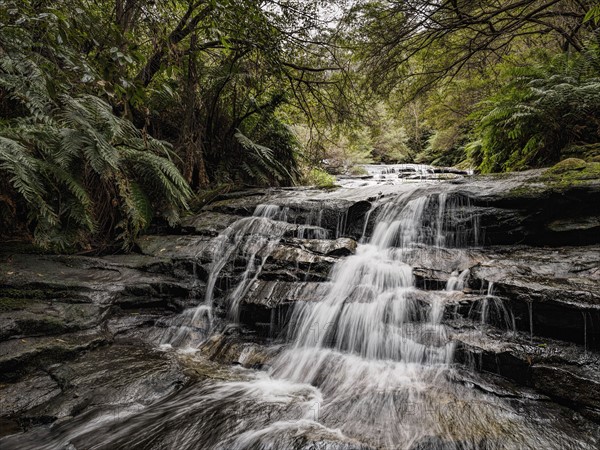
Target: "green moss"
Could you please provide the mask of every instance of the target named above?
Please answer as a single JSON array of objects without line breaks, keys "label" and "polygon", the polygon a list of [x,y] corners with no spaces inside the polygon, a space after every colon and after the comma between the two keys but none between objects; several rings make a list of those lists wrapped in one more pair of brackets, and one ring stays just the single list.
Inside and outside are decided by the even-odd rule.
[{"label": "green moss", "polygon": [[361,176],[368,175],[368,171],[362,166],[354,166],[350,168],[349,173],[350,175],[357,176]]},{"label": "green moss", "polygon": [[551,186],[557,187],[574,186],[587,184],[591,182],[600,182],[600,162],[586,162],[582,160],[573,158],[562,161],[546,171],[539,177],[539,181],[542,181]]},{"label": "green moss", "polygon": [[28,305],[30,305],[34,300],[27,298],[1,297],[0,298],[0,312],[7,312],[26,309]]},{"label": "green moss", "polygon": [[[580,159],[572,158],[568,158],[543,172],[540,176],[531,178],[513,189],[509,192],[508,197],[517,198],[542,197],[545,193],[549,194],[554,191],[561,191],[568,188],[600,183],[600,162],[586,162]],[[485,176],[500,179],[499,174]]]},{"label": "green moss", "polygon": [[522,198],[537,197],[541,197],[546,190],[547,192],[547,187],[544,185],[532,185],[527,183],[518,186],[514,189],[510,190],[507,197],[512,198]]},{"label": "green moss", "polygon": [[584,170],[587,164],[584,160],[576,158],[568,158],[547,169],[546,174],[559,174],[566,173],[572,171],[577,171]]},{"label": "green moss", "polygon": [[593,143],[595,144],[572,145],[562,151],[561,154],[564,158],[579,158],[589,162],[600,162],[600,143]]}]

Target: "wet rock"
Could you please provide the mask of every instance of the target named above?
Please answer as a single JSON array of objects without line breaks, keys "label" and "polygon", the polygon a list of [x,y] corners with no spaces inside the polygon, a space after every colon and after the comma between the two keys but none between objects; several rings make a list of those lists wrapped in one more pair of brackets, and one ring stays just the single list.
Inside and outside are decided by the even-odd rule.
[{"label": "wet rock", "polygon": [[56,362],[71,358],[83,352],[108,343],[111,337],[99,330],[88,330],[83,332],[63,334],[58,337],[34,337],[18,339],[11,339],[0,343],[0,381],[13,381],[25,375],[33,369],[46,367]]},{"label": "wet rock", "polygon": [[340,238],[335,240],[313,239],[296,239],[286,241],[291,244],[318,254],[328,256],[335,256],[339,257],[346,256],[356,253],[357,243],[354,239],[346,238]]},{"label": "wet rock", "polygon": [[216,236],[236,221],[242,218],[241,216],[216,212],[207,211],[183,219],[181,225],[183,229],[188,233],[213,237]]},{"label": "wet rock", "polygon": [[281,346],[268,346],[250,342],[244,339],[244,336],[238,332],[230,333],[218,334],[214,335],[202,344],[200,348],[201,353],[211,360],[224,364],[233,365],[239,365],[246,368],[265,369],[268,365],[270,360],[279,354],[283,347]]},{"label": "wet rock", "polygon": [[543,393],[561,403],[567,404],[598,423],[600,423],[600,366],[596,360],[595,366],[588,362],[584,368],[574,366],[570,360],[565,366],[536,364],[532,368],[532,378],[534,386],[538,391]]},{"label": "wet rock", "polygon": [[193,260],[200,259],[207,251],[210,247],[211,240],[211,236],[198,236],[158,235],[147,235],[137,239],[136,244],[142,254],[155,257],[183,260]]},{"label": "wet rock", "polygon": [[53,300],[41,301],[29,300],[23,305],[10,311],[0,313],[0,341],[12,338],[20,338],[34,336],[42,336],[62,334],[92,328],[100,323],[104,309],[99,305],[80,303],[67,303]]},{"label": "wet rock", "polygon": [[600,228],[600,216],[586,216],[582,217],[572,217],[568,219],[558,219],[550,222],[547,226],[550,231],[558,233],[578,231],[581,232],[588,232],[588,231]]},{"label": "wet rock", "polygon": [[540,393],[572,408],[594,421],[600,423],[600,357],[597,353],[589,352],[578,346],[566,344],[559,341],[528,336],[521,333],[503,334],[490,330],[477,330],[467,331],[463,329],[452,335],[458,344],[456,361],[476,370],[494,373],[524,386],[533,388]]},{"label": "wet rock", "polygon": [[476,290],[486,289],[489,283],[493,283],[492,291],[494,296],[500,297],[513,316],[516,329],[532,332],[538,335],[556,338],[582,344],[590,348],[600,348],[600,329],[592,325],[600,322],[600,268],[599,261],[600,249],[596,246],[589,247],[567,247],[552,250],[532,248],[496,249],[488,253],[488,260],[472,268],[469,281],[470,287]]},{"label": "wet rock", "polygon": [[22,430],[18,422],[18,417],[58,396],[62,392],[58,382],[47,373],[39,371],[16,383],[7,384],[0,386],[0,424],[3,419],[8,423],[12,421],[13,425],[9,430],[0,425],[0,438],[5,434],[13,434]]},{"label": "wet rock", "polygon": [[252,284],[243,303],[263,305],[268,308],[272,308],[282,303],[292,303],[300,301],[310,302],[311,301],[320,301],[325,295],[331,287],[330,283],[322,282],[295,282],[279,281],[257,280]]},{"label": "wet rock", "polygon": [[[493,192],[473,196],[474,206],[494,207],[486,217],[482,218],[482,226],[485,230],[487,243],[524,243],[538,245],[583,245],[599,243],[600,222],[596,219],[600,214],[600,163],[587,163],[571,159],[564,161],[545,171],[531,171],[520,177],[509,177]],[[496,226],[493,222],[494,212],[502,213],[508,220],[500,220]],[[514,241],[510,239],[506,232],[511,232]]]},{"label": "wet rock", "polygon": [[40,372],[14,384],[0,386],[2,408],[0,413],[4,418],[19,417],[19,423],[24,429],[37,424],[46,423],[103,410],[113,415],[115,420],[121,415],[126,415],[128,408],[149,404],[179,388],[186,380],[176,360],[167,354],[147,347],[139,342],[124,342],[91,351],[70,362],[50,366],[44,374]]},{"label": "wet rock", "polygon": [[291,269],[299,272],[301,279],[308,281],[325,281],[332,266],[337,259],[329,256],[325,256],[314,253],[305,249],[281,243],[268,255],[267,262],[264,266],[260,276],[261,279],[271,280],[279,278],[277,276],[273,277],[272,274],[279,274],[281,269]]},{"label": "wet rock", "polygon": [[[111,342],[115,334],[131,328],[135,322],[128,319],[145,309],[161,310],[160,314],[164,315],[182,309],[191,292],[203,291],[203,284],[196,279],[190,280],[188,274],[182,274],[183,278],[177,278],[162,272],[176,272],[171,260],[140,255],[122,255],[103,258],[38,255],[3,255],[0,259],[0,376],[4,380],[15,381],[38,369],[45,370],[50,364],[71,359],[88,350]],[[153,321],[147,316],[144,321],[139,321],[136,326],[149,326]]]}]

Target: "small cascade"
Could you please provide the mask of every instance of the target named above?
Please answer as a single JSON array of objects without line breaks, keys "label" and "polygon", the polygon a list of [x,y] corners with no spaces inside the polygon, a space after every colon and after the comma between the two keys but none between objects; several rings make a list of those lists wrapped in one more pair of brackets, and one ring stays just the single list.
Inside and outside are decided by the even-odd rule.
[{"label": "small cascade", "polygon": [[453,272],[447,282],[446,287],[446,291],[462,291],[464,288],[466,279],[467,279],[470,273],[469,269],[466,269],[460,272],[458,270]]},{"label": "small cascade", "polygon": [[[297,225],[296,237],[299,239],[328,239],[341,237],[345,234],[348,216],[348,210],[340,210],[336,212],[335,218],[326,218],[324,214],[325,210],[319,205],[309,210],[306,215],[302,215],[293,222],[300,221]],[[279,220],[286,221],[287,217],[278,216]]]},{"label": "small cascade", "polygon": [[329,238],[330,232],[323,227],[323,209],[319,208],[311,209],[306,217],[305,223],[298,225],[297,233],[296,237],[300,239],[325,239]]},{"label": "small cascade", "polygon": [[479,317],[479,321],[482,325],[489,324],[512,333],[516,333],[516,325],[514,315],[501,298],[494,295],[494,282],[489,282],[486,296],[478,303],[479,309],[475,308],[470,315],[473,318]]},{"label": "small cascade", "polygon": [[[197,344],[208,336],[213,327],[213,302],[215,290],[220,276],[226,265],[231,264],[240,272],[237,265],[240,260],[243,264],[243,268],[236,278],[235,287],[226,300],[229,305],[228,319],[235,321],[239,321],[239,304],[253,282],[257,279],[266,260],[282,238],[287,228],[287,223],[276,220],[281,214],[286,214],[279,206],[264,204],[257,206],[252,216],[240,219],[228,227],[213,240],[207,252],[212,261],[206,287],[204,301],[194,308],[184,311],[182,315],[183,319],[174,332],[172,326],[163,338],[163,344],[179,347],[189,346],[193,343]],[[206,256],[198,254],[197,257]]]},{"label": "small cascade", "polygon": [[[336,264],[331,275],[331,289],[321,302],[296,303],[289,325],[288,338],[293,345],[273,361],[272,376],[295,382],[316,385],[323,394],[322,416],[329,426],[340,426],[343,430],[369,434],[369,420],[376,417],[382,434],[375,441],[377,445],[396,447],[400,443],[418,439],[431,423],[418,425],[408,418],[415,428],[399,430],[397,413],[407,417],[399,407],[413,408],[416,421],[429,408],[434,408],[420,390],[445,374],[453,357],[454,345],[441,322],[445,307],[443,297],[431,297],[427,304],[414,286],[411,266],[405,261],[414,249],[424,244],[443,245],[446,240],[439,237],[453,224],[445,215],[455,204],[448,205],[447,196],[405,195],[383,206],[378,213],[373,234],[368,243],[360,245],[356,253]],[[453,286],[465,281],[467,274],[464,270]],[[470,237],[452,241],[466,242]]]},{"label": "small cascade", "polygon": [[[293,304],[284,336],[285,345],[273,347],[267,372],[245,377],[242,381],[222,382],[195,394],[198,406],[189,406],[200,430],[191,432],[183,448],[193,448],[193,437],[201,433],[213,448],[292,448],[295,436],[319,435],[324,441],[349,442],[356,439],[372,448],[393,449],[417,449],[433,435],[449,442],[468,443],[455,448],[475,449],[485,440],[494,449],[546,447],[566,444],[560,433],[549,430],[541,434],[538,423],[521,417],[510,404],[464,384],[452,364],[456,350],[452,331],[443,321],[447,301],[463,290],[470,273],[469,269],[453,271],[443,291],[432,292],[416,289],[412,266],[424,258],[437,258],[453,249],[459,268],[462,249],[479,244],[478,220],[471,216],[468,197],[446,193],[430,193],[416,189],[373,205],[367,214],[361,241],[354,254],[337,261],[316,300],[297,301]],[[285,231],[285,223],[277,220],[291,218],[285,209],[261,204],[253,216],[234,223],[214,240],[211,254],[213,258],[205,300],[193,313],[193,318],[205,316],[210,320],[217,281],[225,266],[240,261],[234,286],[225,295],[230,320],[237,321],[240,302],[259,275],[266,258],[280,241]],[[489,282],[486,297],[474,303],[471,314],[483,327],[471,333],[475,340],[483,336],[489,323],[514,331],[515,319],[499,297],[494,296],[494,283]],[[302,218],[304,229],[297,227],[298,236],[307,237],[315,230],[323,229],[323,213],[315,210]],[[211,417],[224,407],[245,412],[242,416],[228,416],[227,432]],[[248,346],[241,354],[240,361],[253,360],[257,348]],[[345,219],[339,218],[335,237],[343,234]],[[367,238],[368,221],[372,216],[374,223],[372,234]],[[176,403],[166,403],[165,410],[176,407]]]}]

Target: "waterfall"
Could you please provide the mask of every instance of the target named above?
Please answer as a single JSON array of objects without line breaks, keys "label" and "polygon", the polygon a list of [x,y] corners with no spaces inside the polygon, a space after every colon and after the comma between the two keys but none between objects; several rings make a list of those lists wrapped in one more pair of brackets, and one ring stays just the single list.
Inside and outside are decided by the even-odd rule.
[{"label": "waterfall", "polygon": [[[428,195],[415,198],[402,197],[382,208],[377,217],[375,229],[368,243],[359,246],[356,254],[338,262],[331,273],[331,287],[323,301],[295,304],[287,333],[292,345],[272,363],[272,377],[318,386],[325,399],[320,407],[321,415],[330,419],[344,430],[368,432],[372,418],[379,417],[381,434],[377,439],[379,446],[395,445],[422,437],[415,430],[399,429],[398,418],[406,415],[406,409],[427,406],[420,387],[441,375],[451,362],[454,346],[440,322],[444,305],[437,300],[425,305],[414,286],[411,266],[405,262],[405,253],[432,236],[422,231],[430,215],[426,214],[428,206],[435,204]],[[433,230],[440,230],[446,205],[445,196],[434,216]]]},{"label": "waterfall", "polygon": [[[283,236],[287,228],[287,223],[275,220],[286,214],[285,210],[276,205],[262,204],[256,207],[252,216],[243,218],[235,222],[218,235],[212,242],[207,252],[212,261],[209,272],[204,300],[196,307],[183,312],[183,321],[169,328],[162,340],[164,345],[183,347],[187,345],[197,344],[208,336],[213,327],[213,302],[216,286],[222,271],[227,264],[235,264],[239,260],[244,261],[245,266],[235,283],[235,288],[228,296],[229,309],[228,318],[234,321],[239,321],[239,304],[246,294],[253,281],[258,277],[264,264]],[[197,259],[202,255],[198,254]]]},{"label": "waterfall", "polygon": [[460,291],[464,288],[466,279],[468,278],[470,272],[469,269],[464,269],[462,272],[454,271],[448,280],[446,287],[446,291]]},{"label": "waterfall", "polygon": [[[452,337],[458,332],[470,333],[476,345],[489,323],[503,322],[514,327],[514,318],[494,294],[494,284],[489,282],[487,295],[472,295],[473,328],[456,331],[451,322],[442,321],[448,301],[462,296],[469,273],[460,254],[479,243],[478,219],[470,216],[467,197],[415,189],[406,191],[394,199],[379,199],[367,213],[374,226],[365,223],[355,254],[335,261],[327,283],[321,283],[313,298],[294,301],[283,336],[265,348],[253,343],[241,349],[237,362],[250,361],[261,351],[267,354],[264,371],[229,366],[130,416],[117,427],[101,417],[92,428],[64,430],[67,439],[80,439],[84,448],[143,448],[211,449],[230,450],[262,449],[387,450],[445,449],[460,450],[535,448],[562,448],[587,449],[585,441],[578,442],[560,428],[548,426],[556,417],[541,415],[506,389],[497,395],[488,382],[452,364],[458,352]],[[286,236],[315,236],[310,227],[322,230],[323,212],[310,210],[295,224],[298,212],[267,204],[258,206],[252,217],[242,218],[220,233],[198,257],[210,261],[205,297],[198,307],[184,312],[183,320],[167,338],[174,347],[197,346],[202,340],[207,347],[225,344],[214,316],[238,322],[240,305],[259,276],[266,261]],[[455,265],[446,285],[436,292],[417,289],[412,267],[425,258],[431,262],[452,252]],[[337,232],[330,237],[344,235],[345,213],[338,214]],[[206,370],[201,358],[193,360],[192,368],[199,364],[198,374]],[[102,446],[84,445],[98,437],[103,437]],[[63,448],[50,443],[39,448],[56,450]],[[184,357],[194,359],[192,352],[177,352]]]}]

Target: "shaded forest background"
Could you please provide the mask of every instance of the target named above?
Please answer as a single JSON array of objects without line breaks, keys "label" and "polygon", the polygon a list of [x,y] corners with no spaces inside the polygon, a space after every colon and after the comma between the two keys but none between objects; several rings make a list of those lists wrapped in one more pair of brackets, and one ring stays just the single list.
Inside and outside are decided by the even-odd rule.
[{"label": "shaded forest background", "polygon": [[3,239],[29,240],[42,247],[63,251],[107,251],[131,248],[137,236],[156,219],[176,224],[182,214],[224,191],[245,186],[332,185],[332,174],[359,173],[361,163],[417,162],[472,168],[488,173],[547,166],[570,156],[596,161],[600,154],[600,2],[587,0],[415,0],[393,1],[337,0],[0,0],[0,234]]}]

